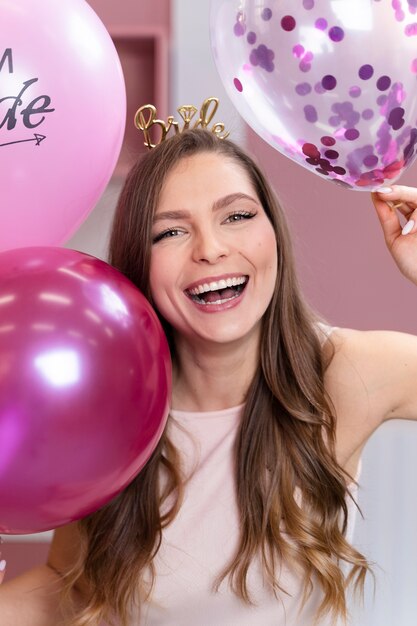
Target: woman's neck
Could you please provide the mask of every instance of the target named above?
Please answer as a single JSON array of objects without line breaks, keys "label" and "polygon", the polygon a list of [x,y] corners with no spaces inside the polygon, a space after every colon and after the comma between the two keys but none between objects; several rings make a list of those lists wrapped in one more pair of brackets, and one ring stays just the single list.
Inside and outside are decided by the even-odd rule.
[{"label": "woman's neck", "polygon": [[191,411],[212,411],[224,409],[239,405],[244,402],[248,388],[259,365],[259,340],[253,337],[246,341],[240,341],[235,344],[192,344],[182,338],[176,341],[176,360],[174,367],[172,409]]}]

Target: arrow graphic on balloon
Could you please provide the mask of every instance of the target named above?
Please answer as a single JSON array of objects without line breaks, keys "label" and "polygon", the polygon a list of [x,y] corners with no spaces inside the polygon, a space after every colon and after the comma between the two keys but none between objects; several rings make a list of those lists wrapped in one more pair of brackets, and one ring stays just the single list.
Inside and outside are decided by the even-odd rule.
[{"label": "arrow graphic on balloon", "polygon": [[46,136],[38,134],[34,134],[34,138],[30,139],[16,141],[2,144],[0,144],[0,147],[16,144],[30,142],[36,142],[35,146],[39,146],[41,142],[45,139],[46,139]]}]

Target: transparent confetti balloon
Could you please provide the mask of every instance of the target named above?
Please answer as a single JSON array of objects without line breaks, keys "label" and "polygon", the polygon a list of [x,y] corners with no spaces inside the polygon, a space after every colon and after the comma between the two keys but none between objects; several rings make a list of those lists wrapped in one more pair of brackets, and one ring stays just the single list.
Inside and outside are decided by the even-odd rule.
[{"label": "transparent confetti balloon", "polygon": [[416,159],[417,131],[417,0],[281,0],[211,0],[211,38],[214,57],[222,80],[229,95],[240,113],[257,134],[280,152],[324,179],[351,189],[368,191],[394,182]]}]

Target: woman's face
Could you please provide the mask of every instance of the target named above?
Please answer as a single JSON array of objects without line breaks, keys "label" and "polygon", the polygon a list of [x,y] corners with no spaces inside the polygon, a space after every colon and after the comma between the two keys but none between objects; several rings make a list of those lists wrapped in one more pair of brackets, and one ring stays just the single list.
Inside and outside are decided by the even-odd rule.
[{"label": "woman's face", "polygon": [[277,269],[276,239],[272,226],[243,167],[223,155],[208,153],[201,153],[181,160],[170,172],[163,187],[154,218],[150,281],[153,300],[160,313],[174,329],[174,336],[179,335],[191,342],[228,343],[252,337],[258,341],[261,319],[272,297],[275,285]]}]

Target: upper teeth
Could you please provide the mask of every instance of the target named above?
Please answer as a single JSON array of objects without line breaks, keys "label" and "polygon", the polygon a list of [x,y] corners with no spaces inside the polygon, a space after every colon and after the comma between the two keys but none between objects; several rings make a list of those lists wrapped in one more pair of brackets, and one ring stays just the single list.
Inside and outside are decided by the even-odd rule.
[{"label": "upper teeth", "polygon": [[194,288],[189,290],[190,295],[197,295],[205,293],[211,291],[217,291],[229,287],[236,286],[246,283],[247,278],[243,276],[236,278],[229,278],[225,280],[201,284]]}]

